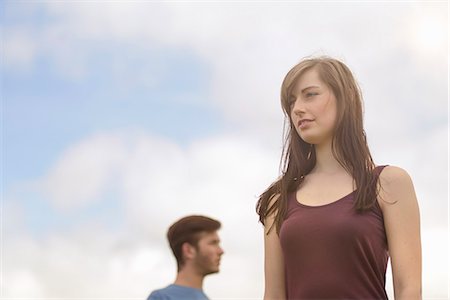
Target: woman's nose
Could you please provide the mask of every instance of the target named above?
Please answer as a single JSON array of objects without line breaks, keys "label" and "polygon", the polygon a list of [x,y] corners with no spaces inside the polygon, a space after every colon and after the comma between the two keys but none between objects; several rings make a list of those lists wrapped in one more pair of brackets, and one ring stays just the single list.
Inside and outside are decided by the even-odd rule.
[{"label": "woman's nose", "polygon": [[305,112],[304,104],[301,100],[297,99],[294,103],[292,108],[292,112],[297,115],[299,115]]}]

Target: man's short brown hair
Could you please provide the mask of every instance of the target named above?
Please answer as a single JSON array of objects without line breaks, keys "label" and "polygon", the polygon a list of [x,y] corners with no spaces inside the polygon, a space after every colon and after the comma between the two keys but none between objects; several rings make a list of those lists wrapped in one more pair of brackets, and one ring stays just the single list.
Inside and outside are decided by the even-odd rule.
[{"label": "man's short brown hair", "polygon": [[172,225],[170,227],[167,233],[167,237],[171,248],[174,255],[177,261],[178,271],[184,263],[182,252],[182,245],[186,242],[192,245],[197,248],[198,243],[201,232],[212,232],[216,231],[221,228],[221,223],[218,221],[205,216],[195,215],[187,216],[179,220]]}]

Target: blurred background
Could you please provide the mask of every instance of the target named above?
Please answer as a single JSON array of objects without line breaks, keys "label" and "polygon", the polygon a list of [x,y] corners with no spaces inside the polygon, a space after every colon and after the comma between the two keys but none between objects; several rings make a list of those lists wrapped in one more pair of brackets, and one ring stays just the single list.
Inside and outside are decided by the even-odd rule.
[{"label": "blurred background", "polygon": [[[263,231],[255,211],[256,199],[278,175],[282,142],[283,116],[279,101],[280,85],[287,71],[303,57],[311,55],[330,55],[342,60],[352,69],[362,89],[365,103],[365,124],[369,143],[376,163],[400,166],[408,171],[414,181],[421,211],[423,254],[423,299],[448,299],[448,2],[305,2],[63,1],[1,1],[2,194],[1,213],[1,294],[2,298],[145,299],[151,290],[165,286],[175,279],[176,265],[165,239],[166,230],[176,219],[189,214],[204,214],[221,220],[223,224],[220,234],[225,252],[220,273],[206,278],[204,290],[213,299],[261,299],[263,294]],[[391,273],[387,274],[387,288],[392,298]]]}]

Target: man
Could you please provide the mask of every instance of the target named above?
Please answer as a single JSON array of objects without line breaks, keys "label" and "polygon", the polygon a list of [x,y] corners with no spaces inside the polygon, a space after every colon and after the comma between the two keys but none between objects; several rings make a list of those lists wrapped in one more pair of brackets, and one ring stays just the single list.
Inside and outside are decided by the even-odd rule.
[{"label": "man", "polygon": [[176,300],[180,299],[199,300],[208,300],[208,298],[202,289],[203,285],[203,279],[207,275],[219,272],[220,259],[224,252],[220,246],[220,240],[217,232],[222,225],[219,221],[203,216],[194,216],[186,216],[174,223],[169,229],[167,235],[168,240],[173,253],[176,259],[178,271],[175,282],[165,288],[153,291],[150,295],[147,300]]}]

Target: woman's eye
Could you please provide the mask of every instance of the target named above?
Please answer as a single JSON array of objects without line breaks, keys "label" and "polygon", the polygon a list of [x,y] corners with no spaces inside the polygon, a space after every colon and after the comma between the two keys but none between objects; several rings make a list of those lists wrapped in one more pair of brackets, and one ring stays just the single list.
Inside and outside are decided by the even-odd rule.
[{"label": "woman's eye", "polygon": [[314,92],[310,92],[306,94],[307,99],[308,98],[318,95],[318,93]]}]

